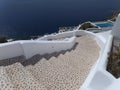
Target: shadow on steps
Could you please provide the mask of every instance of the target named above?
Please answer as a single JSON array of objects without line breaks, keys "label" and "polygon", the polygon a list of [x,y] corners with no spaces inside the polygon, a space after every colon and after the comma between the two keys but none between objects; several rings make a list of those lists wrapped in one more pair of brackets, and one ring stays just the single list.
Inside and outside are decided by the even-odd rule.
[{"label": "shadow on steps", "polygon": [[68,50],[64,50],[59,52],[55,52],[50,54],[38,55],[40,54],[35,55],[29,59],[26,60],[24,56],[20,56],[12,58],[1,60],[0,61],[0,66],[6,66],[11,65],[18,62],[22,64],[24,66],[37,64],[35,63],[39,62],[42,58],[46,58],[44,59],[48,60],[52,57],[56,57],[57,58],[60,54],[64,54],[63,55],[67,52],[72,52],[70,51],[75,50],[78,44],[79,43],[76,43],[73,48],[72,48]]},{"label": "shadow on steps", "polygon": [[19,56],[17,57],[12,58],[1,60],[0,61],[0,66],[6,66],[11,65],[18,62],[24,62],[26,60],[24,56]]},{"label": "shadow on steps", "polygon": [[73,48],[69,49],[70,50],[65,50],[58,52],[56,52],[49,54],[40,55],[38,54],[23,62],[22,63],[23,66],[32,65],[36,64],[38,62],[43,58],[46,58],[44,59],[48,60],[53,57],[57,57],[56,58],[61,54],[63,54],[63,55],[67,52],[72,52],[70,51],[75,50],[78,44],[79,43],[76,43]]}]

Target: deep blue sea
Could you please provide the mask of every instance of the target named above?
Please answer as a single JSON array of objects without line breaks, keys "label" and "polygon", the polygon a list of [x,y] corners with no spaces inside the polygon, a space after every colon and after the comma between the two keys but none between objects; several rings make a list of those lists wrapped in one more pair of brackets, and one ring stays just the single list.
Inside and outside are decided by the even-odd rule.
[{"label": "deep blue sea", "polygon": [[0,0],[0,36],[7,36],[13,38],[21,39],[22,38],[29,38],[30,36],[43,35],[49,33],[57,32],[59,27],[68,26],[74,26],[86,21],[97,21],[102,20],[107,17],[110,16],[113,11],[120,9],[120,0]]}]

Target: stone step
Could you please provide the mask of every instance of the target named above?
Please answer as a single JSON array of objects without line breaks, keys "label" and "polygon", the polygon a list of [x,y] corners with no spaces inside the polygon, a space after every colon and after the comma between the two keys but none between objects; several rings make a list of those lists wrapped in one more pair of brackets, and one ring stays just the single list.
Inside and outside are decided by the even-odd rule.
[{"label": "stone step", "polygon": [[22,55],[23,56],[19,56],[7,59],[1,60],[0,61],[0,66],[4,66],[11,65],[17,62],[24,62],[25,61],[25,57]]},{"label": "stone step", "polygon": [[[34,77],[39,81],[37,82],[42,82],[48,90],[54,90],[52,89],[60,90],[64,90],[62,89],[68,90],[66,89],[74,90],[73,87],[72,89],[70,84],[71,82],[78,84],[75,81],[74,77],[72,76],[74,75],[76,71],[73,67],[69,66],[69,64],[67,66],[66,63],[64,63],[63,64],[63,59],[64,61],[65,62],[67,62],[66,58],[66,55],[62,55],[61,53],[61,55],[56,58],[57,57],[51,57],[48,61],[45,59],[44,58],[44,62],[39,62],[35,65],[28,68],[27,66],[26,69],[30,71]],[[78,74],[80,73],[77,74],[75,75],[80,75]],[[67,77],[70,76],[70,78]],[[69,59],[69,57],[67,58]],[[75,76],[77,77],[79,76]],[[51,62],[48,62],[49,61]],[[64,73],[61,73],[62,72]],[[60,85],[62,86],[59,86]],[[68,62],[69,63],[69,61]]]},{"label": "stone step", "polygon": [[15,90],[15,88],[8,75],[6,72],[5,68],[1,66],[0,69],[0,90]]},{"label": "stone step", "polygon": [[[31,65],[31,67],[26,67],[27,70],[35,77],[38,82],[43,84],[47,89],[48,90],[78,90],[84,81],[91,67],[97,59],[96,56],[97,58],[98,53],[96,55],[96,51],[98,52],[98,47],[94,47],[97,45],[95,44],[94,44],[89,37],[84,37],[86,38],[81,38],[85,40],[78,39],[79,42],[80,40],[80,46],[79,44],[76,48],[75,46],[75,50],[69,51],[62,51],[58,53],[53,53],[49,55],[47,54],[46,53],[45,58],[41,58],[43,59],[41,60],[34,65]],[[92,43],[93,44],[86,44],[88,43]]]},{"label": "stone step", "polygon": [[15,63],[15,64],[8,66],[5,68],[7,72],[7,74],[8,74],[16,89],[17,90],[46,90],[46,88],[42,85],[40,84],[42,83],[38,83],[35,79],[31,74],[31,73],[24,68],[20,63]]}]

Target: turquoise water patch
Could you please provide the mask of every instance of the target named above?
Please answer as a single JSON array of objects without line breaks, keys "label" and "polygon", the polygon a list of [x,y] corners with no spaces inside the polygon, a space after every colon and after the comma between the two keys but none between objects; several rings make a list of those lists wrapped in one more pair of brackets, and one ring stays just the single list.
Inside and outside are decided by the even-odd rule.
[{"label": "turquoise water patch", "polygon": [[113,26],[113,23],[111,22],[98,22],[100,23],[95,23],[96,25],[102,28],[111,27]]}]

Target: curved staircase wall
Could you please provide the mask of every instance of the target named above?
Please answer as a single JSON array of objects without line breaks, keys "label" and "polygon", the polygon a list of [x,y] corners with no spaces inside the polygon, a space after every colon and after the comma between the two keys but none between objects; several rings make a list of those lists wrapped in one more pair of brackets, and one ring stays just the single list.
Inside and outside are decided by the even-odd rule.
[{"label": "curved staircase wall", "polygon": [[22,45],[26,59],[27,59],[37,54],[43,55],[48,53],[49,55],[49,53],[58,52],[62,50],[67,50],[72,48],[75,44],[75,37],[70,38],[68,41],[36,41],[26,42],[22,43]]},{"label": "curved staircase wall", "polygon": [[46,36],[45,38],[50,39],[58,39],[64,37],[69,39],[67,40],[63,40],[59,41],[61,40],[56,41],[58,40],[48,41],[39,39],[37,40],[25,40],[10,42],[11,43],[0,44],[0,60],[2,60],[15,57],[23,55],[27,58],[25,59],[28,59],[37,54],[43,55],[44,54],[50,53],[57,52],[64,50],[66,50],[70,49],[74,46],[76,42],[75,43],[75,39],[74,35],[76,36],[89,35],[95,38],[98,43],[98,45],[100,45],[101,48],[101,44],[99,43],[103,43],[102,42],[99,38],[98,39],[96,35],[90,32],[81,30],[74,30],[76,31],[72,31],[61,33],[59,34]]},{"label": "curved staircase wall", "polygon": [[103,48],[100,53],[100,55],[96,63],[91,70],[90,73],[86,79],[82,86],[79,90],[97,90],[95,89],[100,90],[107,90],[106,88],[110,86],[115,80],[114,76],[109,73],[106,69],[108,60],[108,54],[110,51],[112,46],[113,36],[114,35],[109,35],[108,39],[105,44]]},{"label": "curved staircase wall", "polygon": [[62,50],[65,50],[70,49],[74,46],[75,42],[75,37],[70,38],[68,41],[36,41],[28,40],[20,41],[16,41],[9,43],[1,44],[0,47],[0,60],[2,60],[15,57],[23,55],[27,58],[25,59],[28,59],[33,56],[37,54],[43,55],[44,54],[56,52],[58,52]]}]

